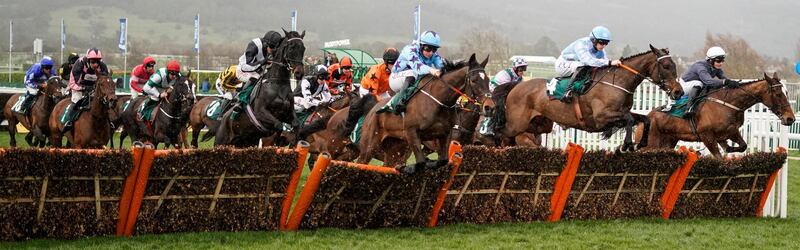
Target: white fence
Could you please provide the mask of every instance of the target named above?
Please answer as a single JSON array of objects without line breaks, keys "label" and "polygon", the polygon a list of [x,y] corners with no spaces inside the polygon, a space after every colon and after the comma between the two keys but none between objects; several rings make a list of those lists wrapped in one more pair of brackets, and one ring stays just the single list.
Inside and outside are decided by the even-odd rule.
[{"label": "white fence", "polygon": [[[795,143],[800,139],[800,125],[796,124],[791,127],[782,126],[779,119],[762,104],[757,104],[746,111],[744,123],[740,130],[748,146],[749,152],[764,151],[775,151],[779,147],[789,148],[790,139]],[[578,143],[587,150],[613,150],[623,143],[625,130],[620,131],[607,140],[601,140],[601,133],[589,133],[573,129],[564,130],[556,123],[551,134],[544,135],[543,142],[547,148],[564,148],[568,142]],[[644,82],[635,92],[632,112],[646,115],[655,107],[670,103],[670,100],[666,93],[650,82]],[[788,171],[788,162],[784,164],[779,174],[769,199],[764,209],[764,215],[768,216],[786,218]],[[789,94],[789,98],[794,107],[797,99],[800,94],[800,85],[794,84],[786,84]],[[710,154],[702,143],[679,142],[679,146],[684,146],[695,149],[703,155]]]}]

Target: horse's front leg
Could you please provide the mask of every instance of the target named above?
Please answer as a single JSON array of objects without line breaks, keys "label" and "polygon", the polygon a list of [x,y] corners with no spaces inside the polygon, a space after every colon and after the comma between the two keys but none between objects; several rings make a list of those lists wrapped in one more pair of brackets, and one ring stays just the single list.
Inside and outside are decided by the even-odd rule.
[{"label": "horse's front leg", "polygon": [[[639,114],[631,113],[633,120],[633,124],[629,124],[629,128],[627,131],[633,130],[633,127],[641,123],[643,127],[643,132],[642,136],[637,144],[635,144],[633,150],[635,151],[644,148],[648,145],[650,125],[650,120],[648,116]],[[629,131],[626,137],[631,137],[633,133]]]},{"label": "horse's front leg", "polygon": [[727,140],[723,140],[719,141],[719,145],[725,150],[725,152],[731,153],[732,152],[744,152],[747,148],[747,144],[739,131],[737,131],[731,136],[733,137],[729,138],[731,140],[739,146],[734,146],[727,144]]}]

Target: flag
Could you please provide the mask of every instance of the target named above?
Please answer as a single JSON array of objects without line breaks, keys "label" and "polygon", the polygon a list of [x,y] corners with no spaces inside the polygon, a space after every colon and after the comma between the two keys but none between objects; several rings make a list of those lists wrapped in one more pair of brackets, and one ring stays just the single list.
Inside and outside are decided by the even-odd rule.
[{"label": "flag", "polygon": [[127,48],[127,19],[123,17],[121,18],[120,19],[120,33],[119,42],[118,46],[121,52],[126,52]]},{"label": "flag", "polygon": [[296,25],[297,23],[297,10],[293,10],[291,13],[291,29],[292,31],[296,31],[297,29]]},{"label": "flag", "polygon": [[199,13],[195,16],[194,21],[194,47],[193,49],[194,51],[199,53],[200,47],[200,42],[199,23]]},{"label": "flag", "polygon": [[13,20],[10,20],[9,35],[9,50],[10,52],[13,48]]},{"label": "flag", "polygon": [[60,34],[61,42],[61,49],[64,49],[66,44],[66,35],[65,24],[63,19],[61,19],[61,36]]},{"label": "flag", "polygon": [[420,19],[421,13],[421,6],[419,5],[418,4],[415,8],[414,15],[414,32],[413,30],[415,40],[419,40],[420,34],[421,36],[420,29],[420,25],[421,17]]}]

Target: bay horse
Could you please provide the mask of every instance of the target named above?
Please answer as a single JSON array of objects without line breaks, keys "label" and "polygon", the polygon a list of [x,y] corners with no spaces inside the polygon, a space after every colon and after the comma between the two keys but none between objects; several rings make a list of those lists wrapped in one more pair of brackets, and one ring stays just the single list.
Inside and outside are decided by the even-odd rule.
[{"label": "bay horse", "polygon": [[[721,158],[718,144],[727,152],[745,152],[747,145],[739,130],[744,122],[745,111],[757,103],[762,103],[770,109],[781,121],[782,125],[789,126],[795,122],[795,115],[784,91],[784,87],[777,75],[773,74],[772,79],[764,73],[764,79],[743,83],[738,88],[722,88],[709,91],[697,108],[696,114],[690,119],[678,118],[657,110],[652,111],[647,115],[651,120],[649,131],[650,144],[644,149],[668,148],[672,149],[676,146],[679,140],[693,142],[702,142],[714,157]],[[640,126],[637,130],[637,137],[641,137],[645,131]],[[727,139],[735,142],[738,146],[728,145]]]},{"label": "bay horse", "polygon": [[40,92],[30,110],[30,114],[26,115],[20,114],[12,111],[13,107],[24,94],[16,94],[12,95],[5,105],[3,112],[8,122],[8,129],[10,140],[10,147],[17,147],[16,141],[17,125],[20,122],[26,129],[30,131],[25,137],[26,142],[33,147],[44,147],[50,134],[48,121],[52,111],[57,102],[65,96],[67,84],[59,76],[52,76],[40,88]]},{"label": "bay horse", "polygon": [[[120,128],[120,136],[119,148],[121,149],[123,144],[124,138],[127,137],[127,132],[123,127],[121,130],[122,124],[122,116],[120,115],[117,119],[111,120],[111,127],[110,131],[112,139],[109,142],[111,148],[115,148],[114,139],[113,141],[114,133]],[[115,108],[118,114],[123,114],[126,109],[131,107],[130,103],[134,102],[133,101],[130,95],[123,95],[117,98],[117,104]]]},{"label": "bay horse", "polygon": [[[89,110],[85,112],[81,112],[77,118],[73,123],[73,128],[64,134],[61,131],[64,125],[59,121],[65,109],[72,101],[68,98],[60,101],[53,109],[49,119],[50,136],[52,145],[57,148],[62,146],[62,138],[65,134],[69,145],[76,148],[101,148],[108,144],[111,135],[109,132],[111,129],[110,121],[116,119],[119,115],[115,109],[117,100],[115,82],[111,79],[110,75],[98,75],[98,78],[89,95],[83,98],[88,98],[89,105],[88,106]],[[72,112],[79,112],[77,108]]]},{"label": "bay horse", "polygon": [[223,116],[221,123],[216,133],[215,145],[232,145],[236,147],[250,147],[258,145],[259,139],[283,132],[284,124],[291,124],[291,133],[297,133],[299,127],[294,110],[293,92],[290,85],[290,78],[293,73],[296,80],[302,79],[303,71],[303,59],[305,48],[303,41],[305,31],[301,33],[283,30],[285,35],[279,46],[273,51],[275,60],[267,71],[257,83],[250,95],[250,104],[245,106],[244,111],[232,120],[233,109],[228,110]]},{"label": "bay horse", "polygon": [[[183,148],[182,134],[186,128],[189,119],[189,115],[193,107],[195,99],[194,87],[194,83],[191,79],[191,72],[185,76],[180,76],[175,79],[173,85],[166,90],[167,97],[161,100],[151,112],[152,122],[143,121],[138,118],[138,114],[140,109],[143,104],[149,97],[143,96],[132,101],[129,108],[122,113],[122,122],[125,133],[129,135],[133,141],[149,141],[157,147],[162,142],[168,146],[172,146],[176,148]],[[120,145],[124,137],[120,136]]]},{"label": "bay horse", "polygon": [[[209,107],[213,103],[221,103],[216,101],[223,99],[219,97],[204,97],[195,104],[189,116],[189,125],[192,129],[192,138],[191,145],[193,148],[197,148],[199,144],[198,142],[200,133],[203,128],[207,128],[207,132],[203,136],[201,141],[205,142],[210,139],[213,138],[220,123],[220,121],[208,117],[206,113]],[[229,100],[232,102],[237,100]]]},{"label": "bay horse", "polygon": [[390,100],[382,100],[368,112],[363,124],[357,162],[362,163],[368,163],[382,148],[384,152],[384,165],[395,165],[402,164],[406,160],[401,158],[408,150],[395,151],[403,145],[409,147],[418,164],[426,162],[426,157],[423,153],[421,146],[423,141],[433,140],[437,142],[439,147],[437,151],[441,161],[446,155],[451,129],[457,121],[456,116],[460,107],[456,102],[462,95],[467,96],[470,100],[483,103],[485,107],[492,107],[491,95],[488,87],[489,79],[484,69],[488,61],[488,55],[482,63],[477,61],[473,53],[467,62],[461,62],[450,66],[446,65],[441,78],[430,75],[422,77],[419,82],[419,93],[413,96],[409,101],[407,111],[402,115],[396,115],[389,113],[375,113]]},{"label": "bay horse", "polygon": [[525,132],[533,133],[537,137],[536,141],[541,142],[541,134],[552,132],[552,121],[564,127],[568,127],[590,132],[603,132],[603,137],[608,138],[620,128],[626,129],[625,143],[619,147],[622,151],[635,150],[647,145],[647,137],[643,137],[639,144],[634,144],[632,140],[633,126],[638,122],[649,124],[648,118],[644,115],[630,113],[633,103],[633,92],[647,78],[669,94],[672,99],[676,99],[683,95],[683,90],[677,79],[676,65],[671,58],[667,49],[657,49],[650,44],[650,50],[622,59],[620,67],[608,66],[595,69],[591,76],[592,82],[585,94],[575,97],[570,105],[548,97],[545,79],[533,79],[522,82],[512,89],[507,98],[506,105],[507,122],[501,133],[506,139],[515,137]]}]

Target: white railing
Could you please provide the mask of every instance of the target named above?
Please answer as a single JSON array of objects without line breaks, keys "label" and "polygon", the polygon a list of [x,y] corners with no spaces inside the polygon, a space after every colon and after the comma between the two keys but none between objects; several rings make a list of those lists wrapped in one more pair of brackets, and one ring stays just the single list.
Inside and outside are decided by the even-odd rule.
[{"label": "white railing", "polygon": [[[800,133],[790,133],[790,130],[800,132],[800,125],[795,124],[791,127],[781,125],[780,120],[761,103],[749,108],[745,114],[745,121],[740,130],[747,144],[749,152],[764,151],[775,151],[780,147],[789,148],[789,140],[800,140]],[[549,148],[564,148],[568,142],[578,143],[587,150],[613,150],[623,143],[625,130],[621,130],[606,140],[601,140],[601,133],[590,133],[573,129],[564,130],[556,123],[552,133],[543,135],[543,144]],[[635,91],[632,112],[645,115],[654,108],[671,102],[667,94],[652,83],[645,82]],[[764,208],[764,215],[768,216],[786,218],[788,171],[788,161],[780,171],[768,200]],[[698,142],[680,142],[679,145],[694,149],[704,155],[710,154],[703,144]],[[795,84],[787,84],[790,102],[794,103],[800,93],[800,86]]]}]

